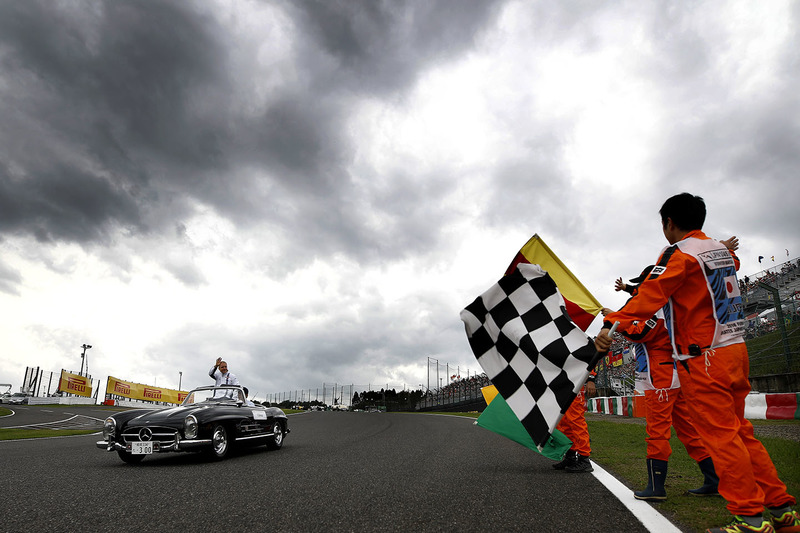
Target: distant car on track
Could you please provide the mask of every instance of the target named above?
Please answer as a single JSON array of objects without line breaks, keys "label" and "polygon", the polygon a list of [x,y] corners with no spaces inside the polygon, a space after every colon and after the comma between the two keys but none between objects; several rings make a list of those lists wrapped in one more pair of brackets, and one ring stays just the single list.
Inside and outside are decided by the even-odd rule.
[{"label": "distant car on track", "polygon": [[96,447],[110,451],[116,451],[123,461],[130,464],[138,463],[147,455],[158,453],[189,451],[203,451],[216,461],[225,458],[234,445],[265,445],[270,449],[276,450],[281,448],[285,437],[289,432],[287,415],[278,407],[248,406],[241,386],[209,386],[195,389],[189,393],[181,405],[166,409],[135,409],[119,413],[107,418],[104,423],[103,440],[96,443]]},{"label": "distant car on track", "polygon": [[8,397],[4,398],[3,403],[11,404],[15,405],[28,404],[28,395],[19,391],[18,393],[14,393]]}]

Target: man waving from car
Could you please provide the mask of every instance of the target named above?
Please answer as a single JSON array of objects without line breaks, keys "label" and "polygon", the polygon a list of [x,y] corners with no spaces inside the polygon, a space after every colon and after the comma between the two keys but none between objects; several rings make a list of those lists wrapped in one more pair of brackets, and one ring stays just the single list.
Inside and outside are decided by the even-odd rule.
[{"label": "man waving from car", "polygon": [[215,380],[215,386],[226,385],[240,385],[238,378],[233,373],[229,372],[227,364],[221,357],[218,357],[215,364],[209,372],[209,376]]}]

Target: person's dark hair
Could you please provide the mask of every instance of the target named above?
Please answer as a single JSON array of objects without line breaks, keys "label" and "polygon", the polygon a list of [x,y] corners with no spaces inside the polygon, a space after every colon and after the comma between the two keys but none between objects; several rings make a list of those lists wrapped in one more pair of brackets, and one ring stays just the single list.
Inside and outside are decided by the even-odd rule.
[{"label": "person's dark hair", "polygon": [[706,207],[704,201],[701,197],[692,195],[689,193],[681,193],[666,200],[659,211],[662,221],[662,226],[665,227],[669,218],[680,230],[689,231],[702,229],[706,215]]},{"label": "person's dark hair", "polygon": [[243,390],[246,396],[249,396],[249,391],[247,387],[243,387]]}]

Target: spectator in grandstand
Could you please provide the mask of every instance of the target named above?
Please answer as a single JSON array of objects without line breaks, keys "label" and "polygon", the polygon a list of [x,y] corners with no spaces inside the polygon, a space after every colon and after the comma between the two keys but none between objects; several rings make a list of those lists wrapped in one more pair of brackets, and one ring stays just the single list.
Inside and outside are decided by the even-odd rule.
[{"label": "spectator in grandstand", "polygon": [[[648,477],[647,487],[643,490],[634,492],[634,498],[647,501],[663,501],[668,497],[664,486],[668,468],[668,461],[672,451],[669,441],[672,427],[691,458],[697,462],[704,477],[703,486],[688,491],[691,495],[704,496],[718,495],[718,479],[711,456],[706,449],[691,419],[688,406],[680,386],[676,365],[673,359],[670,338],[665,326],[664,309],[660,309],[651,319],[634,324],[630,327],[618,327],[617,332],[636,344],[634,351],[638,362],[637,381],[644,390],[647,443],[646,461]],[[655,266],[651,265],[644,269],[638,277],[630,280],[633,285],[623,284],[620,277],[615,284],[615,290],[627,292],[633,296],[636,292],[636,287],[645,280]],[[602,310],[604,316],[612,312],[608,307]]]},{"label": "spectator in grandstand", "polygon": [[[215,380],[215,386],[226,385],[240,385],[239,381],[233,373],[229,372],[227,362],[218,357],[215,364],[209,372],[209,376]],[[231,396],[231,394],[226,394],[226,396]]]},{"label": "spectator in grandstand", "polygon": [[[727,508],[734,516],[730,526],[707,530],[714,532],[773,531],[784,532],[800,530],[800,515],[791,508],[797,503],[779,478],[768,452],[754,435],[752,425],[744,416],[745,398],[750,391],[748,353],[742,337],[744,326],[735,272],[739,265],[738,258],[721,243],[709,238],[701,231],[706,215],[705,203],[700,197],[684,193],[668,198],[660,209],[663,232],[670,246],[663,251],[655,267],[622,310],[608,314],[595,344],[610,344],[609,329],[614,322],[620,322],[620,327],[629,328],[637,321],[646,321],[669,302],[672,311],[668,317],[681,385],[697,430],[713,459],[720,479],[719,492],[727,502]],[[769,509],[770,519],[763,519],[764,506]]]}]

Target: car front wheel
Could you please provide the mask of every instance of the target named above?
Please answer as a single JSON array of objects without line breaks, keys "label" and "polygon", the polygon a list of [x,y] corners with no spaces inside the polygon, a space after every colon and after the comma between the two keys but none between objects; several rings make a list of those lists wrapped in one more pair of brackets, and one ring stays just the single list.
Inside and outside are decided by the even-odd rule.
[{"label": "car front wheel", "polygon": [[274,436],[269,440],[267,444],[267,448],[271,450],[277,450],[281,448],[283,443],[284,435],[285,435],[282,424],[276,420],[273,426],[273,430]]},{"label": "car front wheel", "polygon": [[230,441],[227,429],[223,425],[219,424],[214,427],[212,433],[212,445],[211,452],[215,460],[223,460],[227,455],[230,448]]}]

